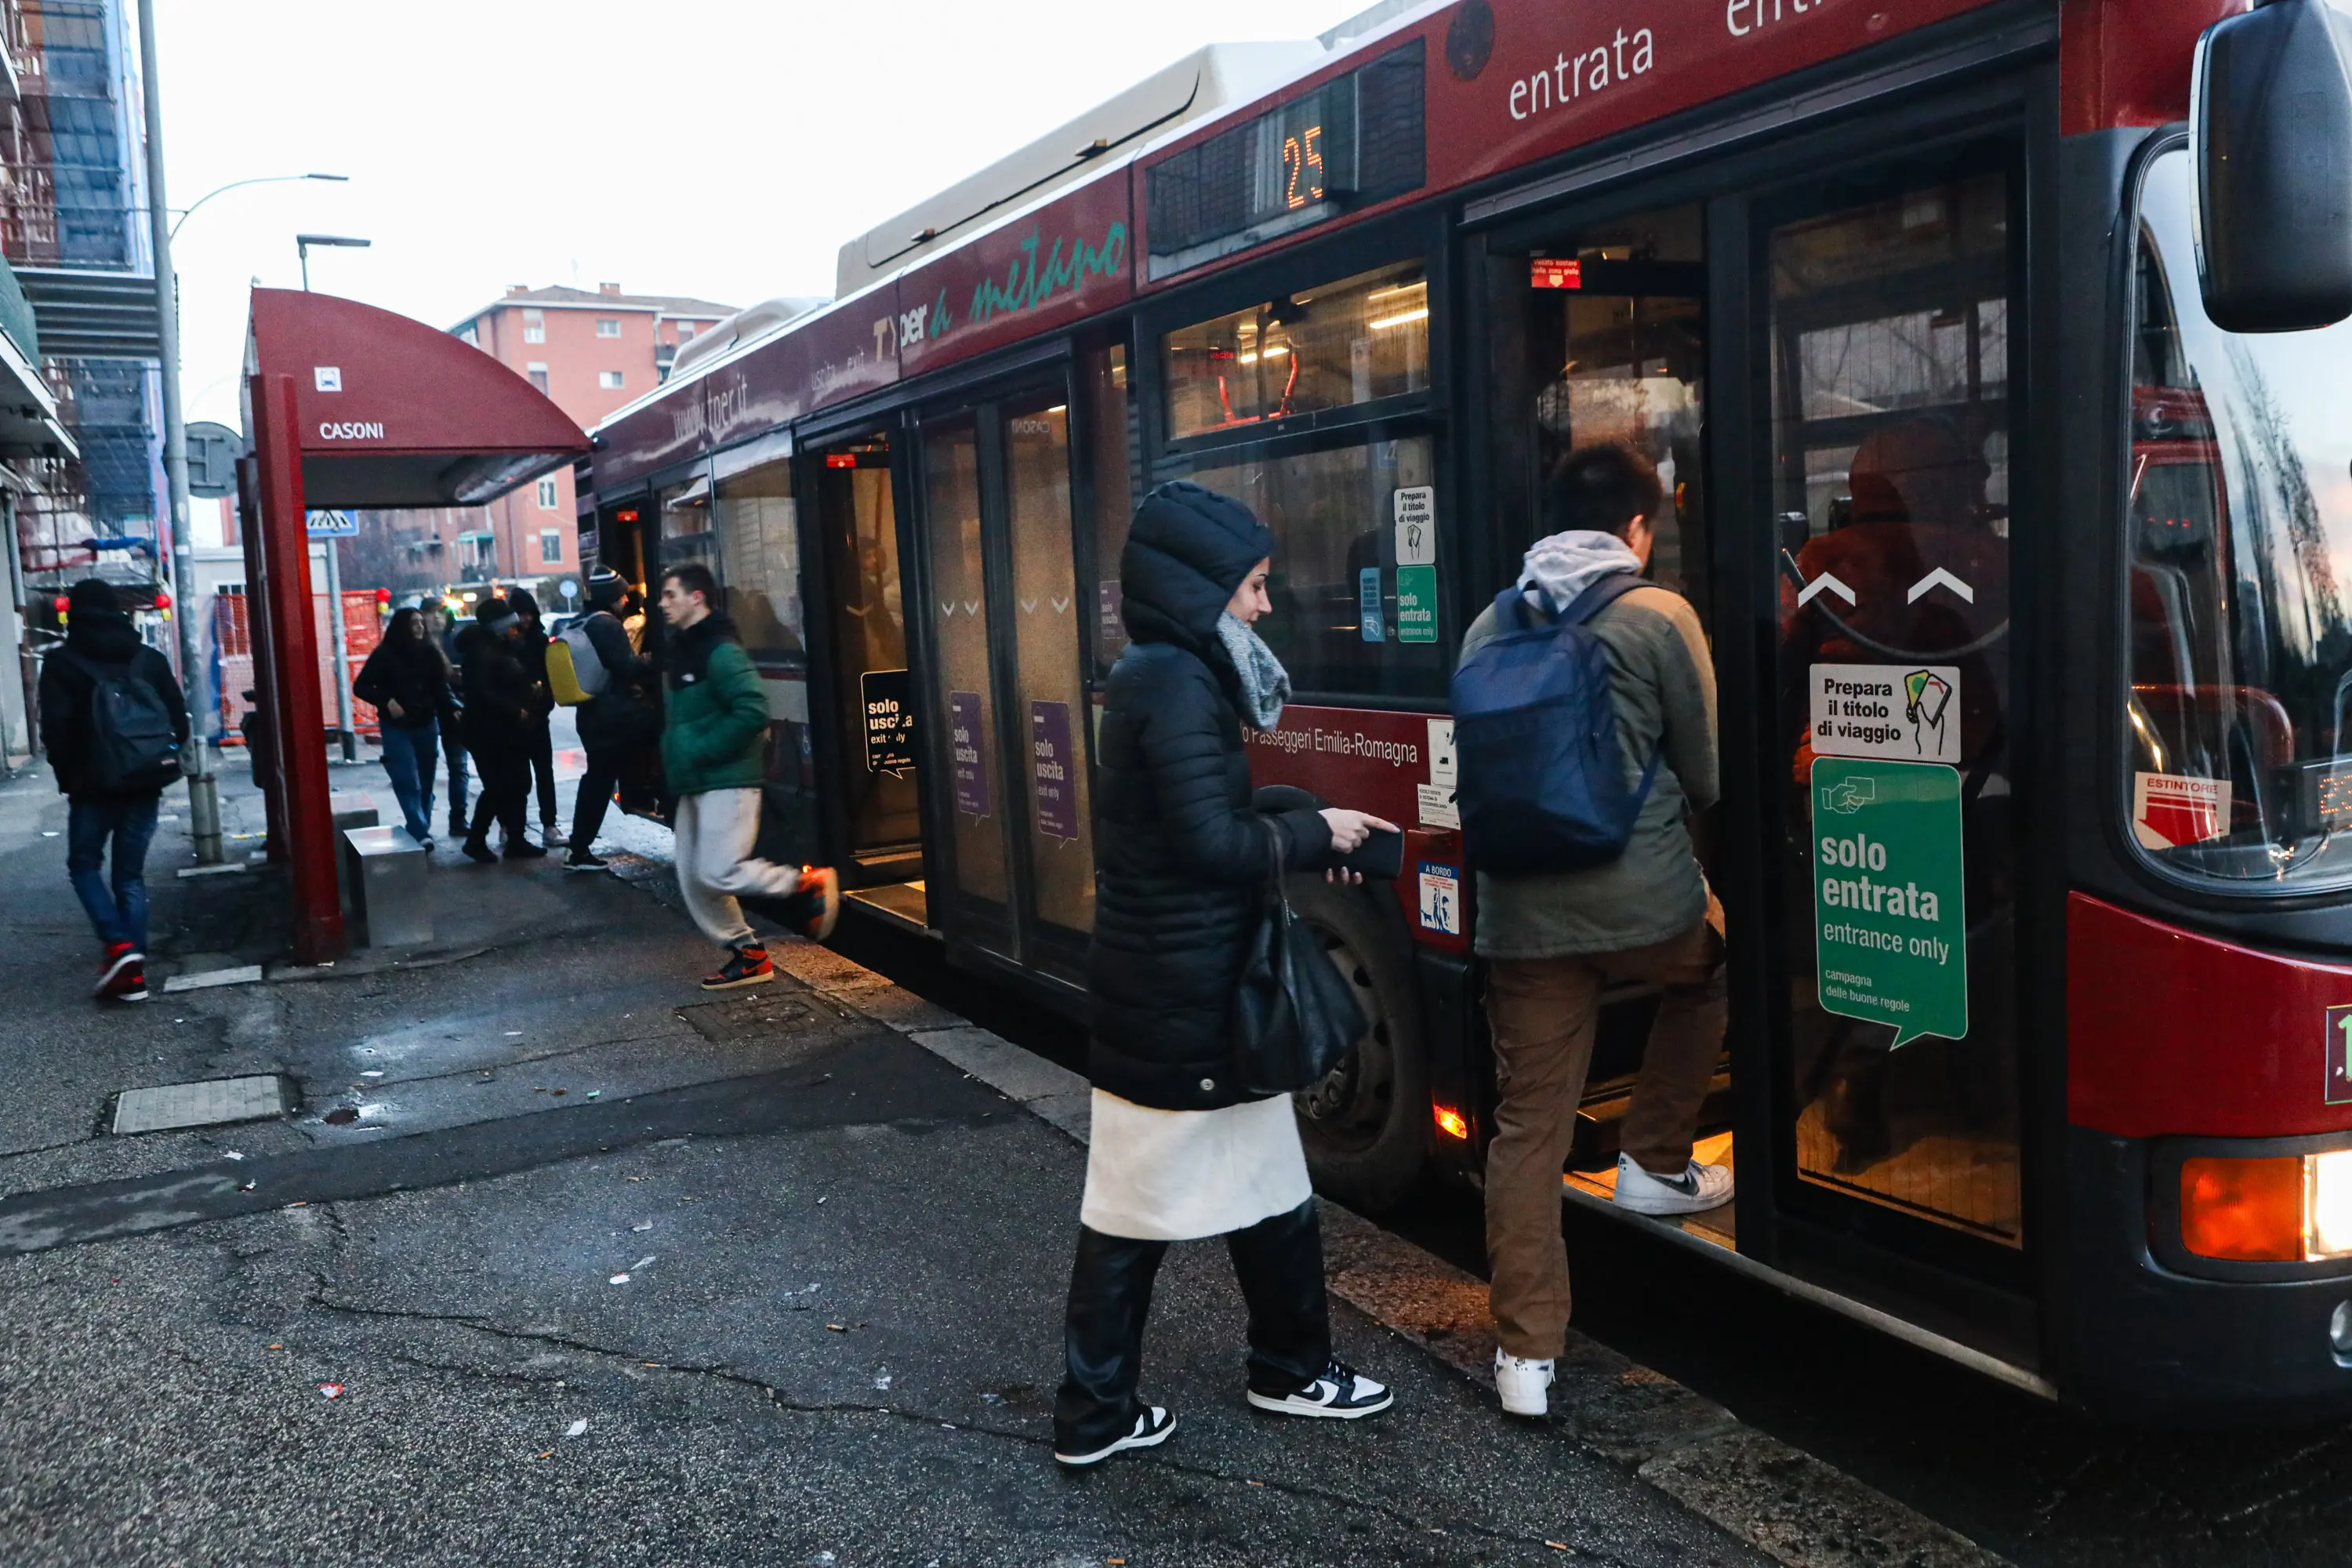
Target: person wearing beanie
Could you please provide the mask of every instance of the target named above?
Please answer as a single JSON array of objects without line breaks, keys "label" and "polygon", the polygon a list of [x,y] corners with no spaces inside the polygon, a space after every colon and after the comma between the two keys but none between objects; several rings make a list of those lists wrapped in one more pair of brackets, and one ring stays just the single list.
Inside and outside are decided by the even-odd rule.
[{"label": "person wearing beanie", "polygon": [[157,825],[161,793],[182,773],[180,759],[190,739],[190,723],[182,691],[164,656],[143,643],[108,583],[92,577],[71,586],[65,644],[44,659],[38,684],[41,739],[68,805],[68,875],[103,949],[95,994],[122,1002],[145,1001],[144,952],[148,938],[144,861]]},{"label": "person wearing beanie", "polygon": [[546,852],[525,838],[526,806],[530,791],[529,731],[536,712],[535,692],[518,651],[523,623],[504,598],[492,596],[478,605],[474,635],[467,639],[464,669],[465,708],[462,721],[465,745],[479,775],[480,789],[463,853],[479,864],[499,858],[488,847],[487,832],[494,819],[503,831],[503,853],[508,859],[537,858]]},{"label": "person wearing beanie", "polygon": [[1128,646],[1108,679],[1097,745],[1096,925],[1087,962],[1093,1131],[1066,1320],[1066,1373],[1054,1403],[1055,1458],[1075,1467],[1165,1440],[1173,1417],[1138,1396],[1143,1332],[1154,1277],[1170,1242],[1223,1236],[1249,1309],[1247,1402],[1272,1413],[1355,1419],[1389,1408],[1391,1393],[1333,1357],[1317,1213],[1290,1096],[1252,1097],[1235,1079],[1231,1011],[1275,866],[1357,879],[1333,864],[1389,823],[1350,809],[1254,811],[1243,729],[1273,730],[1290,690],[1286,673],[1251,625],[1272,609],[1265,587],[1276,540],[1244,504],[1193,484],[1158,486],[1138,507],[1119,565]]},{"label": "person wearing beanie", "polygon": [[602,689],[576,710],[576,721],[586,760],[577,790],[565,870],[593,871],[605,866],[593,847],[624,773],[660,737],[661,714],[645,690],[654,673],[653,665],[635,652],[621,616],[629,595],[629,584],[610,568],[600,568],[588,577],[587,600],[592,611],[581,626],[606,675]]},{"label": "person wearing beanie", "polygon": [[527,762],[535,780],[542,845],[551,849],[565,842],[558,822],[555,771],[550,717],[555,705],[548,681],[546,666],[548,639],[536,597],[528,588],[518,584],[505,594],[509,605],[521,621],[514,647],[517,657],[533,687],[535,717],[522,733]]}]

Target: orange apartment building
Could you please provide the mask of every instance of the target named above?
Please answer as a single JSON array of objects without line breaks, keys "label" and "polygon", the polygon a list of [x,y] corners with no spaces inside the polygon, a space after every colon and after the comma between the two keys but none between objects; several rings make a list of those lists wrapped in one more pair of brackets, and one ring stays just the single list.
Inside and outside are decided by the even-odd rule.
[{"label": "orange apartment building", "polygon": [[[678,347],[735,312],[731,306],[688,298],[625,294],[617,283],[604,282],[593,291],[572,288],[509,286],[503,297],[450,329],[525,377],[586,429],[609,415],[665,380]],[[551,578],[576,573],[579,564],[571,473],[563,468],[469,514],[443,558],[442,577],[449,582]]]}]

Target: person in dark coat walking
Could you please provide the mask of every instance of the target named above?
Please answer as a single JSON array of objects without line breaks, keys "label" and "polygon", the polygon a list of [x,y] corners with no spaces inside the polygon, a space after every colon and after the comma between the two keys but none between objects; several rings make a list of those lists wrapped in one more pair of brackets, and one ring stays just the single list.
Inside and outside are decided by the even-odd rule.
[{"label": "person in dark coat walking", "polygon": [[540,695],[534,721],[526,726],[523,736],[529,765],[534,777],[543,847],[555,847],[565,843],[558,820],[555,770],[550,717],[555,705],[549,687],[546,667],[548,640],[538,603],[529,588],[519,585],[508,590],[505,596],[510,609],[520,618],[520,629],[514,645],[518,658]]},{"label": "person in dark coat walking", "polygon": [[530,786],[529,728],[538,710],[538,697],[517,649],[522,623],[502,598],[491,597],[478,606],[464,671],[466,702],[463,719],[464,742],[479,774],[480,792],[463,853],[479,864],[498,858],[488,847],[487,832],[494,818],[503,830],[503,853],[508,859],[540,858],[546,850],[527,841],[524,831]]},{"label": "person in dark coat walking", "polygon": [[[159,766],[152,778],[110,784],[101,779],[97,749],[103,742],[93,713],[93,697],[101,679],[125,679],[143,684],[161,699],[176,737],[175,759],[189,742],[190,725],[184,697],[166,658],[142,642],[108,583],[93,577],[76,584],[69,591],[68,633],[64,645],[44,658],[38,686],[41,738],[61,792],[68,798],[68,876],[103,948],[96,995],[131,1003],[147,999],[142,963],[148,935],[143,866],[157,825],[160,795],[174,774]],[[111,842],[111,876],[101,873]]]},{"label": "person in dark coat walking", "polygon": [[436,606],[432,613],[441,625],[437,637],[449,674],[451,699],[442,711],[439,725],[440,739],[447,771],[449,803],[448,830],[450,837],[461,839],[467,834],[468,819],[469,773],[463,732],[463,678],[465,664],[474,641],[481,635],[473,620],[461,622],[449,609]]},{"label": "person in dark coat walking", "polygon": [[1249,624],[1271,609],[1265,589],[1275,539],[1243,504],[1193,484],[1157,487],[1138,508],[1121,561],[1122,614],[1131,641],[1110,675],[1100,728],[1097,799],[1097,910],[1087,970],[1092,1002],[1092,1139],[1066,1325],[1066,1375],[1055,1402],[1055,1458],[1073,1467],[1165,1440],[1173,1417],[1137,1397],[1142,1336],[1154,1275],[1170,1242],[1223,1235],[1249,1308],[1248,1402],[1269,1412],[1349,1419],[1374,1414],[1393,1402],[1388,1390],[1332,1356],[1319,1231],[1290,1097],[1249,1099],[1234,1076],[1231,1009],[1273,870],[1326,868],[1387,823],[1349,809],[1255,813],[1241,726],[1273,729],[1288,691],[1287,675]]},{"label": "person in dark coat walking", "polygon": [[420,609],[404,608],[394,614],[383,642],[372,652],[353,683],[354,695],[377,708],[383,764],[411,837],[429,851],[434,843],[431,830],[440,716],[450,702],[448,669],[438,644],[432,638]]},{"label": "person in dark coat walking", "polygon": [[576,723],[585,753],[585,769],[578,785],[566,870],[601,869],[604,865],[593,847],[623,773],[634,756],[658,741],[662,724],[660,712],[645,692],[655,673],[652,663],[636,653],[619,615],[629,595],[626,581],[609,568],[601,568],[588,578],[587,597],[592,612],[581,625],[606,676],[602,689],[577,709]]}]

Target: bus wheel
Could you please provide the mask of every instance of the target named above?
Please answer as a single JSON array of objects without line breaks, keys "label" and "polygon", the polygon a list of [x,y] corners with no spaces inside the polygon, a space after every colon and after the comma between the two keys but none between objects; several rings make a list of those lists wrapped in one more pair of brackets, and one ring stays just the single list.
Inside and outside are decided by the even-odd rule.
[{"label": "bus wheel", "polygon": [[1307,1159],[1318,1190],[1351,1207],[1373,1214],[1393,1206],[1408,1194],[1426,1163],[1430,1140],[1428,1070],[1407,945],[1363,894],[1315,878],[1295,877],[1287,888],[1294,913],[1318,931],[1371,1026],[1365,1037],[1322,1080],[1294,1096]]}]

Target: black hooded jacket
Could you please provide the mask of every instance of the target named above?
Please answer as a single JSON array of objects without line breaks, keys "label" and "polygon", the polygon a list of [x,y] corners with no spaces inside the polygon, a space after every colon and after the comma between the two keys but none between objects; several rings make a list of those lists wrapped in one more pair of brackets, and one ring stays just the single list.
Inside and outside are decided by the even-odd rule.
[{"label": "black hooded jacket", "polygon": [[[38,686],[41,738],[63,795],[82,799],[101,798],[85,776],[84,763],[89,744],[89,711],[93,679],[70,659],[52,654],[44,658]],[[191,729],[184,698],[167,658],[142,642],[127,616],[118,611],[96,610],[75,611],[69,624],[64,651],[100,667],[129,667],[131,674],[154,688],[163,696],[184,750],[188,742]]]},{"label": "black hooded jacket", "polygon": [[1311,809],[1263,817],[1254,811],[1238,705],[1239,679],[1215,632],[1218,619],[1242,579],[1274,549],[1272,535],[1242,504],[1192,484],[1159,486],[1139,507],[1121,561],[1123,615],[1131,642],[1110,674],[1101,723],[1096,801],[1097,900],[1087,980],[1094,1008],[1090,1073],[1097,1087],[1135,1103],[1161,1110],[1213,1110],[1243,1100],[1233,1069],[1232,1004],[1273,869],[1266,825],[1271,822],[1286,868],[1320,867],[1331,849],[1328,825]]}]

